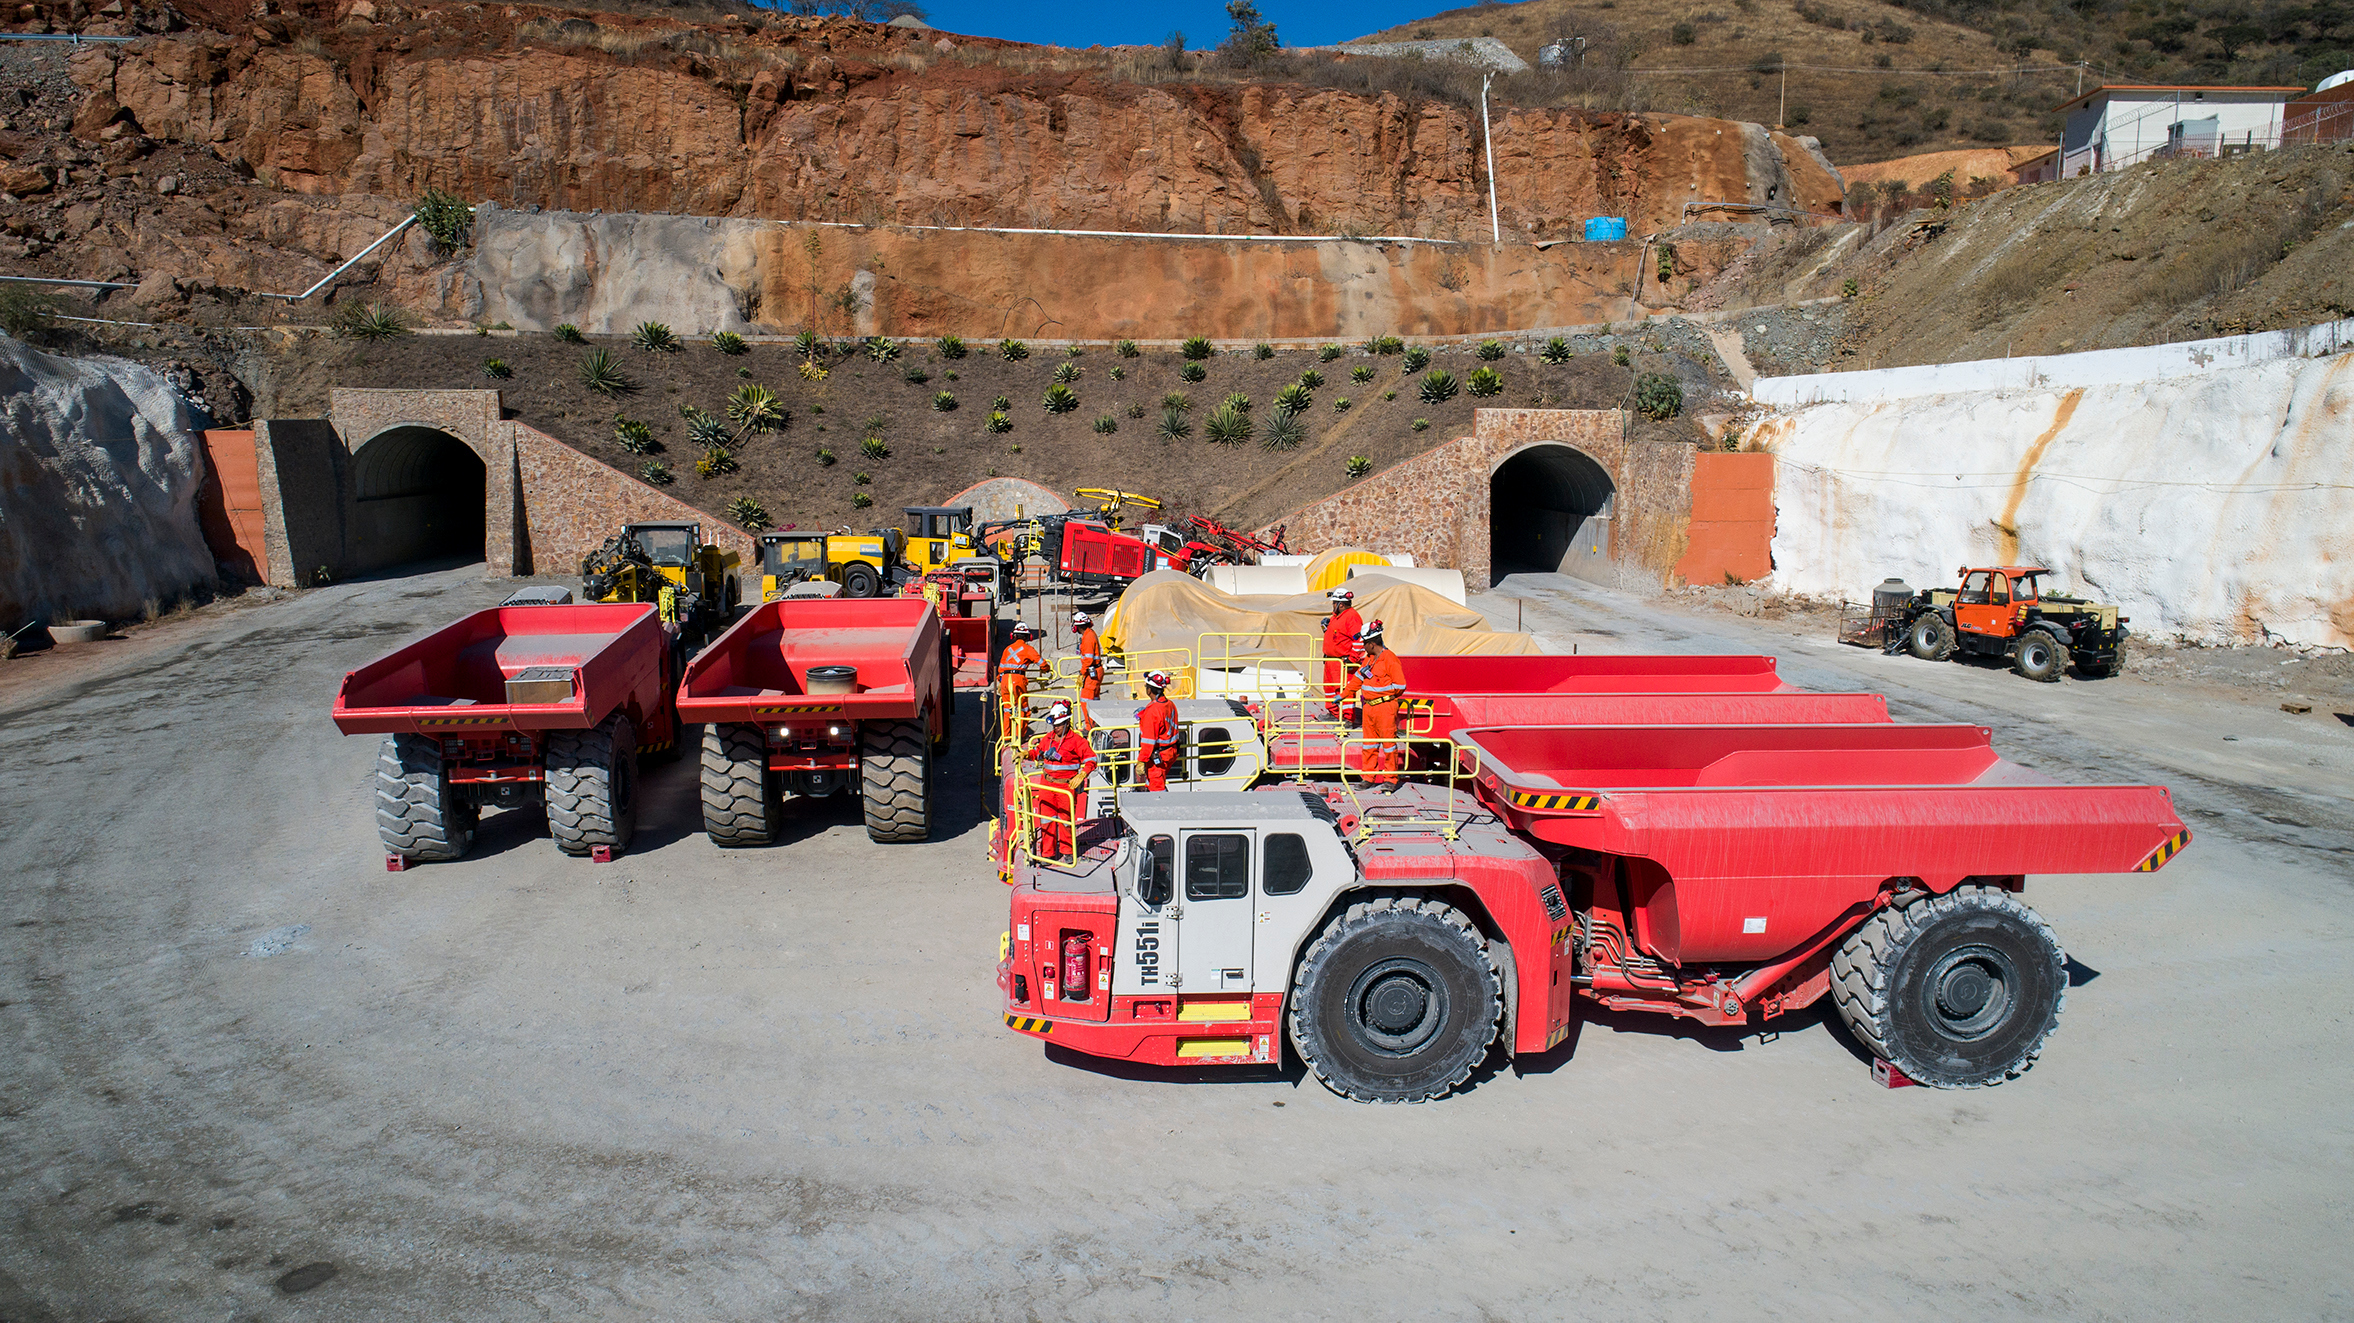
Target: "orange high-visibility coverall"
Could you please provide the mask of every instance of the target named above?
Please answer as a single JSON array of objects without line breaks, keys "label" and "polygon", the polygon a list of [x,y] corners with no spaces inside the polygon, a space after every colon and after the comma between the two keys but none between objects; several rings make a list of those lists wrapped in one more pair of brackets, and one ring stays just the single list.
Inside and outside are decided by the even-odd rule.
[{"label": "orange high-visibility coverall", "polygon": [[1043,782],[1033,788],[1038,822],[1035,852],[1046,859],[1070,858],[1075,849],[1075,828],[1079,802],[1096,761],[1092,744],[1074,729],[1044,734],[1026,753],[1024,758],[1041,763]]},{"label": "orange high-visibility coverall", "polygon": [[1364,768],[1374,784],[1396,785],[1404,765],[1404,745],[1399,736],[1399,715],[1406,687],[1402,665],[1394,652],[1378,645],[1351,677],[1342,694],[1343,699],[1358,697],[1362,704],[1365,745]]},{"label": "orange high-visibility coverall", "polygon": [[1348,663],[1361,659],[1362,653],[1357,637],[1363,621],[1353,606],[1343,608],[1328,621],[1323,634],[1322,653],[1325,658],[1324,696],[1328,704],[1334,703],[1341,688]]},{"label": "orange high-visibility coverall", "polygon": [[1002,651],[999,661],[999,678],[1001,709],[1001,728],[1009,738],[1021,734],[1022,706],[1026,697],[1030,675],[1043,664],[1042,656],[1033,644],[1023,639],[1015,639]]},{"label": "orange high-visibility coverall", "polygon": [[1096,630],[1091,626],[1080,632],[1078,644],[1080,658],[1079,683],[1080,696],[1084,701],[1100,698],[1100,688],[1104,672],[1104,664],[1101,644]]},{"label": "orange high-visibility coverall", "polygon": [[1139,756],[1144,764],[1148,791],[1165,791],[1167,774],[1177,767],[1181,754],[1181,734],[1175,704],[1164,695],[1153,697],[1139,713]]}]

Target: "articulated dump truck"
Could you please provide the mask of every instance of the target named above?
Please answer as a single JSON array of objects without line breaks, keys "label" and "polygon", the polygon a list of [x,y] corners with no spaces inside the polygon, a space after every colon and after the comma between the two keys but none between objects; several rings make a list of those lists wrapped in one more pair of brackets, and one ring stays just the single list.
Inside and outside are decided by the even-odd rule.
[{"label": "articulated dump truck", "polygon": [[1019,829],[1001,833],[1011,909],[997,974],[1008,1028],[1075,1052],[1154,1065],[1276,1064],[1286,1041],[1324,1085],[1361,1102],[1421,1102],[1453,1091],[1493,1049],[1541,1055],[1567,1038],[1579,1000],[1721,1026],[1764,1025],[1828,998],[1887,1079],[1945,1087],[1997,1085],[2030,1069],[2058,1020],[2068,980],[2060,941],[2023,897],[2030,875],[2152,872],[2190,840],[2163,787],[2061,785],[1998,757],[1985,727],[1891,723],[1878,695],[1801,693],[1778,680],[1770,658],[1408,658],[1409,692],[1425,698],[1412,777],[1393,789],[1364,783],[1355,734],[1235,700],[1221,724],[1258,765],[1210,785],[1135,791],[1111,749],[1086,821],[1062,857],[1041,857]]}]

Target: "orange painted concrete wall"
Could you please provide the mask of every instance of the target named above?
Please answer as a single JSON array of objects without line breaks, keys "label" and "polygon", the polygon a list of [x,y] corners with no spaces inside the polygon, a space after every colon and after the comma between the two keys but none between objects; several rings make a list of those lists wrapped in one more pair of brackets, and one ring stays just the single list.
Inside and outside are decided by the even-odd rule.
[{"label": "orange painted concrete wall", "polygon": [[253,430],[207,429],[202,434],[209,473],[198,494],[200,525],[214,558],[225,569],[256,582],[267,582],[267,557],[264,541],[264,518],[258,478],[258,461]]},{"label": "orange painted concrete wall", "polygon": [[1692,479],[1692,507],[1686,551],[1674,569],[1678,579],[1689,585],[1711,585],[1762,578],[1772,570],[1771,544],[1775,523],[1773,492],[1773,455],[1761,452],[1723,453],[1704,452],[1696,455]]}]

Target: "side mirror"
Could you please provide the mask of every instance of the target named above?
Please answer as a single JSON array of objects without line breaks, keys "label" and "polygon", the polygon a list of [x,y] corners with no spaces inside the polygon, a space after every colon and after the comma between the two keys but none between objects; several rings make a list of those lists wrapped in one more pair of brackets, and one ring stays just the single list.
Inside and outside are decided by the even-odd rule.
[{"label": "side mirror", "polygon": [[1174,843],[1171,837],[1163,835],[1151,838],[1140,861],[1136,893],[1140,902],[1154,909],[1166,904],[1173,898],[1174,864]]}]

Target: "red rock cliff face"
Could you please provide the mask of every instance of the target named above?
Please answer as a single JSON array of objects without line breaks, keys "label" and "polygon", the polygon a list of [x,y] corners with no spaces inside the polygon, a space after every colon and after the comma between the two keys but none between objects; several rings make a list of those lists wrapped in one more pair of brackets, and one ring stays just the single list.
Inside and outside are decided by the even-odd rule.
[{"label": "red rock cliff face", "polygon": [[[748,217],[1233,234],[1364,232],[1476,237],[1487,230],[1487,181],[1475,109],[1290,86],[1127,83],[1091,72],[1027,75],[951,59],[915,34],[834,19],[774,21],[756,33],[710,33],[602,14],[597,23],[545,11],[465,6],[405,13],[359,0],[291,46],[263,27],[241,37],[201,31],[86,52],[74,62],[89,133],[126,111],[148,135],[211,146],[287,191],[409,196],[430,185],[501,204]],[[1627,215],[1639,231],[1674,223],[1687,200],[1772,202],[1833,211],[1838,184],[1791,141],[1723,120],[1563,111],[1503,111],[1496,116],[1496,192],[1506,239],[1563,238],[1587,215]]]}]

